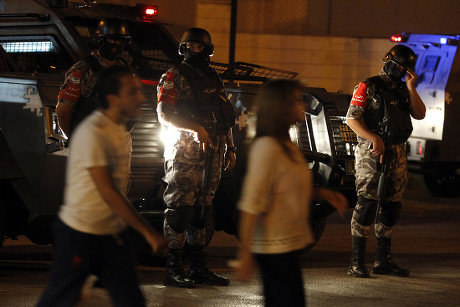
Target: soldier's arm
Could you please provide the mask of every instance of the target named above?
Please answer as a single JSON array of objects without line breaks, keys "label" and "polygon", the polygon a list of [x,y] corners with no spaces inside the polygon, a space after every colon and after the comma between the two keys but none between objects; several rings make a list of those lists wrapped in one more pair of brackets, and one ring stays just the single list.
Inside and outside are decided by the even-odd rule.
[{"label": "soldier's arm", "polygon": [[58,117],[58,121],[59,125],[65,134],[69,137],[71,133],[72,114],[73,108],[78,102],[81,96],[81,86],[82,70],[77,68],[78,62],[67,72],[65,81],[58,95],[58,102],[56,108],[56,113]]},{"label": "soldier's arm", "polygon": [[71,130],[72,115],[73,105],[62,103],[58,101],[58,103],[56,107],[56,113],[58,117],[59,126],[68,138],[70,136]]},{"label": "soldier's arm", "polygon": [[420,120],[424,118],[426,113],[426,107],[417,92],[415,86],[416,81],[418,77],[417,76],[414,71],[408,70],[407,72],[406,79],[406,83],[409,93],[409,95],[411,103],[411,116],[415,119]]},{"label": "soldier's arm", "polygon": [[158,118],[160,123],[166,126],[172,127],[179,130],[190,132],[195,132],[199,134],[205,134],[206,130],[203,126],[196,122],[185,118],[181,116],[177,115],[177,114],[172,107],[163,101],[159,101],[157,107]]},{"label": "soldier's arm", "polygon": [[[368,140],[372,142],[377,142],[382,141],[380,136],[376,133],[369,129],[361,119],[357,119],[347,118],[346,120],[347,124],[355,133],[363,138]],[[375,147],[374,144],[373,147]]]},{"label": "soldier's arm", "polygon": [[383,141],[379,135],[367,127],[362,118],[364,111],[367,107],[367,83],[360,83],[358,87],[355,89],[346,117],[346,122],[349,127],[359,136],[372,142],[372,153],[375,155],[383,155],[385,148]]},{"label": "soldier's arm", "polygon": [[157,111],[158,119],[161,124],[167,126],[183,131],[195,133],[199,142],[203,144],[203,150],[206,150],[207,145],[214,147],[207,131],[202,125],[195,121],[180,116],[174,111],[178,100],[178,91],[176,79],[177,75],[172,72],[168,72],[162,76],[159,84],[157,100],[158,98]]},{"label": "soldier's arm", "polygon": [[232,129],[229,129],[229,131],[227,135],[226,142],[227,149],[225,157],[225,166],[224,170],[226,171],[230,171],[231,170],[235,167],[236,163],[236,152],[233,150],[228,149],[234,147],[234,143],[233,138]]}]

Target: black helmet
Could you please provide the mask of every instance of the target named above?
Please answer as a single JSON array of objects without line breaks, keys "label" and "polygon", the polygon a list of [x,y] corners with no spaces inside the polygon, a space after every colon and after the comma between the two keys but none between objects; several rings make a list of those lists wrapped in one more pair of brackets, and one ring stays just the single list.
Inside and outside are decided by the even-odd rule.
[{"label": "black helmet", "polygon": [[390,61],[393,61],[402,66],[407,70],[414,70],[416,62],[417,57],[413,50],[410,48],[404,45],[397,45],[390,49],[390,50],[385,56],[382,60],[386,63]]},{"label": "black helmet", "polygon": [[122,19],[116,18],[111,17],[111,18],[102,19],[99,23],[95,32],[98,45],[99,52],[102,57],[111,61],[115,60],[120,57],[124,49],[126,44],[129,43],[130,37],[129,31],[127,25]]},{"label": "black helmet", "polygon": [[97,40],[104,37],[117,38],[122,38],[129,39],[130,37],[129,31],[127,26],[125,22],[118,18],[111,17],[104,19],[100,20],[95,33]]},{"label": "black helmet", "polygon": [[208,51],[208,55],[211,56],[213,55],[214,47],[211,40],[211,36],[210,36],[209,32],[201,28],[189,28],[182,36],[181,42],[179,46],[179,52],[180,56],[185,54],[186,44],[188,42],[198,42],[203,44],[207,47]]}]

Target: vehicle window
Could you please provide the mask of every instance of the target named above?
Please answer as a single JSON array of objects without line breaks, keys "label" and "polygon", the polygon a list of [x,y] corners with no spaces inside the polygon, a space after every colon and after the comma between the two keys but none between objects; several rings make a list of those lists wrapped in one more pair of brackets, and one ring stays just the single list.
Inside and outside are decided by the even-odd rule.
[{"label": "vehicle window", "polygon": [[436,71],[438,64],[440,60],[440,56],[430,55],[428,56],[426,56],[424,60],[423,67],[422,69],[428,71]]},{"label": "vehicle window", "polygon": [[421,68],[420,69],[420,79],[419,83],[431,84],[435,79],[435,75],[438,65],[440,61],[440,56],[434,55],[428,55],[424,57]]},{"label": "vehicle window", "polygon": [[62,74],[74,63],[65,50],[58,45],[53,36],[13,36],[11,37],[0,37],[0,44],[7,54],[8,54],[15,64],[15,69],[19,72],[35,73],[58,74]]},{"label": "vehicle window", "polygon": [[342,116],[330,116],[331,128],[333,136],[333,140],[337,156],[338,155],[354,155],[354,146],[358,143],[356,134],[353,131],[346,123],[346,118]]}]

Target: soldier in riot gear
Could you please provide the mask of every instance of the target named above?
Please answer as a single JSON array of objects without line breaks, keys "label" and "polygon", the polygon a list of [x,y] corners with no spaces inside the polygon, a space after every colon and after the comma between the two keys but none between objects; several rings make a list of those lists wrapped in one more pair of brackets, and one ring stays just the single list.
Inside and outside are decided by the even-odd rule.
[{"label": "soldier in riot gear", "polygon": [[[396,224],[401,208],[401,200],[407,184],[407,168],[405,144],[412,131],[411,117],[419,120],[424,118],[426,109],[415,88],[417,77],[414,71],[416,60],[416,55],[409,47],[402,45],[396,45],[383,57],[384,65],[379,75],[363,80],[355,89],[347,114],[347,123],[358,135],[358,144],[355,151],[356,188],[358,199],[351,221],[352,249],[351,263],[348,269],[348,275],[359,277],[370,277],[364,263],[365,248],[370,226],[374,222],[376,241],[376,255],[372,272],[376,274],[406,276],[410,274],[409,270],[403,269],[398,266],[392,261],[391,248],[392,227]],[[379,201],[377,190],[379,183],[380,172],[384,163],[388,163],[388,175],[384,177],[385,183],[385,188]],[[386,124],[388,134],[383,138],[383,131]],[[401,80],[405,75],[405,82]]]},{"label": "soldier in riot gear", "polygon": [[81,121],[94,110],[99,106],[93,96],[92,90],[95,83],[97,72],[103,68],[115,65],[128,66],[128,64],[120,57],[125,45],[129,42],[130,36],[128,28],[126,24],[123,20],[112,17],[100,20],[95,33],[98,49],[91,52],[91,55],[76,63],[66,72],[65,79],[58,96],[58,103],[56,107],[56,112],[58,116],[59,124],[66,136],[70,137],[72,132]]},{"label": "soldier in riot gear", "polygon": [[[167,258],[167,273],[163,284],[179,287],[192,288],[198,283],[225,286],[229,284],[229,280],[214,273],[206,267],[205,256],[205,227],[212,216],[211,205],[221,177],[222,162],[226,170],[232,169],[236,161],[236,152],[231,129],[235,123],[235,116],[233,108],[227,97],[221,80],[216,71],[209,66],[210,60],[214,50],[210,35],[206,30],[199,28],[191,28],[184,33],[179,47],[179,53],[185,57],[181,64],[165,73],[161,78],[158,87],[158,98],[157,113],[164,130],[168,136],[165,142],[165,175],[164,179],[167,184],[164,194],[164,200],[167,206],[165,211],[164,234],[170,248]],[[184,246],[187,241],[190,257],[190,270],[186,276],[183,268]]]}]

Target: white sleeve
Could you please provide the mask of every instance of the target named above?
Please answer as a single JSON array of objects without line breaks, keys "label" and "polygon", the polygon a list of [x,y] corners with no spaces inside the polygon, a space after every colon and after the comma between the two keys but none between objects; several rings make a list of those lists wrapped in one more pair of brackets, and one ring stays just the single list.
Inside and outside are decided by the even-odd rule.
[{"label": "white sleeve", "polygon": [[278,153],[280,149],[279,146],[274,139],[265,137],[255,141],[251,147],[249,154],[247,172],[243,184],[242,195],[239,203],[238,204],[238,208],[243,211],[255,214],[260,214],[267,211],[271,204],[273,197],[274,187],[276,178],[277,160]]}]

